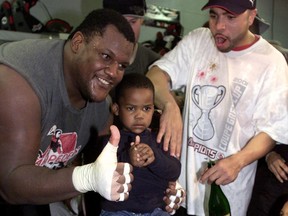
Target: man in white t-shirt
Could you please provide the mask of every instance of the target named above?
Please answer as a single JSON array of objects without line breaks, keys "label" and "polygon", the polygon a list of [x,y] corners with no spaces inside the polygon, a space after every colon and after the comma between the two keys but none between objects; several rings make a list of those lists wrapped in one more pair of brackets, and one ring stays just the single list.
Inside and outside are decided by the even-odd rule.
[{"label": "man in white t-shirt", "polygon": [[[288,93],[288,69],[283,55],[260,36],[250,32],[249,28],[252,24],[257,13],[254,0],[210,0],[201,10],[209,9],[209,28],[200,28],[193,31],[183,38],[175,48],[161,59],[154,63],[147,74],[154,84],[156,91],[156,106],[163,110],[158,141],[164,138],[164,143],[180,152],[182,142],[181,160],[182,168],[180,183],[186,190],[187,196],[182,206],[187,209],[187,215],[208,215],[207,202],[209,194],[209,183],[214,181],[221,186],[230,203],[232,216],[245,216],[251,195],[256,170],[257,160],[271,150],[277,141],[288,145],[288,113],[287,109]],[[171,88],[176,89],[183,86],[186,88],[185,95],[186,100],[183,111],[183,123],[180,111],[170,92]],[[207,162],[210,160],[216,161],[216,165],[207,170]]]}]

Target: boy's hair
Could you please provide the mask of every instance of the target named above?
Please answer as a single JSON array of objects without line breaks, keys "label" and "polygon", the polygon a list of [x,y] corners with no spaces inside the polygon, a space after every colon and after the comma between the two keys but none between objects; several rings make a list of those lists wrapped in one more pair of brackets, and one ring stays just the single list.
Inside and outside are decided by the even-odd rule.
[{"label": "boy's hair", "polygon": [[96,9],[89,13],[79,26],[69,35],[68,40],[71,40],[76,32],[80,31],[85,37],[87,42],[96,35],[103,36],[104,33],[107,27],[107,26],[111,25],[115,26],[118,31],[131,43],[135,43],[135,36],[133,31],[130,25],[124,17],[119,13],[111,9]]},{"label": "boy's hair", "polygon": [[123,96],[125,90],[132,88],[141,88],[150,89],[153,93],[153,101],[154,99],[154,86],[150,79],[143,74],[135,73],[132,73],[124,75],[122,81],[116,86],[115,91],[115,95],[114,102],[118,103],[120,98]]}]

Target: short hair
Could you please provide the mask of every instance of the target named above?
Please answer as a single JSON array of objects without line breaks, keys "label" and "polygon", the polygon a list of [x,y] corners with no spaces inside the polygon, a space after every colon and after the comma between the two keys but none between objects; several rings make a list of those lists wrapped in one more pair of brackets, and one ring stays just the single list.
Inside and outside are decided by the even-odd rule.
[{"label": "short hair", "polygon": [[69,35],[68,40],[71,40],[76,32],[80,31],[85,37],[87,41],[87,42],[93,37],[96,35],[103,36],[104,33],[107,27],[107,26],[111,25],[115,26],[118,31],[131,43],[135,43],[135,36],[133,31],[130,25],[124,17],[119,13],[111,9],[105,9],[101,8],[103,9],[97,9],[90,12],[78,27],[76,27],[74,31]]},{"label": "short hair", "polygon": [[124,75],[122,81],[116,86],[115,91],[115,95],[114,102],[119,103],[119,99],[123,96],[125,90],[132,88],[143,89],[148,89],[152,91],[153,95],[153,101],[154,99],[154,95],[155,93],[154,86],[150,79],[143,74],[135,73],[132,73]]},{"label": "short hair", "polygon": [[142,17],[144,16],[147,10],[147,7],[146,0],[103,0],[103,8],[107,8],[112,9],[122,14],[123,15],[129,15],[133,16]]}]

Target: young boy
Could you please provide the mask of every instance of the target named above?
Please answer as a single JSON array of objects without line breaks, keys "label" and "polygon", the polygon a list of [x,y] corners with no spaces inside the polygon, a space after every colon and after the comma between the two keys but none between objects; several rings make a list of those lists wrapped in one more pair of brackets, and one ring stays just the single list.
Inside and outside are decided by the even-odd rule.
[{"label": "young boy", "polygon": [[154,111],[154,87],[150,80],[142,74],[133,73],[125,75],[120,83],[116,87],[115,101],[112,106],[112,110],[116,118],[119,118],[121,137],[117,154],[119,162],[127,162],[133,165],[133,170],[134,180],[132,184],[132,189],[129,194],[129,199],[123,202],[113,202],[103,199],[101,216],[112,215],[127,215],[144,214],[156,216],[165,215],[170,215],[165,210],[165,204],[163,200],[163,196],[165,191],[168,186],[169,181],[176,181],[180,175],[181,165],[177,158],[170,156],[169,152],[164,152],[162,144],[156,143],[156,137],[157,133],[152,132],[149,128],[151,123]]}]

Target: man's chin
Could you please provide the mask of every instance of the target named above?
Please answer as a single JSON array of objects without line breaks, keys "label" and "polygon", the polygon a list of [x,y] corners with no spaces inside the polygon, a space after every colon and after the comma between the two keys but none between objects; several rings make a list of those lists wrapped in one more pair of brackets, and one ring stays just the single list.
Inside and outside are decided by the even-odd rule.
[{"label": "man's chin", "polygon": [[221,52],[225,53],[231,51],[231,46],[226,43],[222,43],[224,44],[216,44],[217,49]]},{"label": "man's chin", "polygon": [[218,50],[223,53],[227,53],[227,52],[231,51],[231,48],[217,47]]},{"label": "man's chin", "polygon": [[108,97],[109,96],[110,98],[109,94],[107,93],[108,94],[98,95],[94,97],[89,101],[93,102],[97,102],[95,103],[100,102],[101,102],[107,99]]}]

